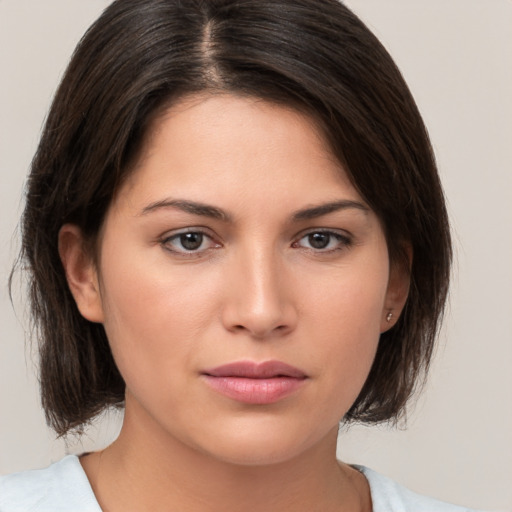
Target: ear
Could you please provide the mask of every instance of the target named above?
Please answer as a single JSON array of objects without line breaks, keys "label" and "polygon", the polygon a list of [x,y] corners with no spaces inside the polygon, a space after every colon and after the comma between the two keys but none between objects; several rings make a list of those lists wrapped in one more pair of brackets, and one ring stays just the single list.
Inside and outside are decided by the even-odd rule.
[{"label": "ear", "polygon": [[410,283],[410,274],[412,266],[412,248],[408,245],[404,251],[405,257],[398,259],[390,264],[390,272],[382,316],[381,323],[381,333],[385,332],[395,325],[399,318],[405,305],[409,293]]},{"label": "ear", "polygon": [[79,310],[83,317],[92,322],[102,323],[104,319],[102,303],[101,299],[97,269],[92,256],[86,248],[86,244],[82,231],[78,226],[71,224],[64,224],[59,231],[58,246],[60,258],[64,268],[68,285]]}]

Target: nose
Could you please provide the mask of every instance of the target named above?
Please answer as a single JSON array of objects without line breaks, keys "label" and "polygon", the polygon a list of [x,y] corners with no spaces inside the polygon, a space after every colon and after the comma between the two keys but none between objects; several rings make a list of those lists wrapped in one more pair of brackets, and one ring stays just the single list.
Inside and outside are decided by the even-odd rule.
[{"label": "nose", "polygon": [[261,251],[257,253],[247,251],[231,264],[227,278],[227,295],[222,314],[222,320],[225,328],[232,332],[243,332],[256,339],[264,339],[289,333],[295,329],[298,317],[296,307],[293,298],[293,286],[279,257],[270,251]]}]

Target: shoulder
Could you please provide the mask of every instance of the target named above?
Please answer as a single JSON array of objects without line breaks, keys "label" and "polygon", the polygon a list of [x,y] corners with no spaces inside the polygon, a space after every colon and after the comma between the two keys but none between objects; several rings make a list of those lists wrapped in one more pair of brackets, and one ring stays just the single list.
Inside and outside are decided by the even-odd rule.
[{"label": "shoulder", "polygon": [[366,467],[354,465],[353,467],[363,473],[369,482],[373,505],[373,512],[408,512],[412,511],[417,512],[477,512],[464,507],[457,506],[428,497],[420,495],[407,489],[394,481]]},{"label": "shoulder", "polygon": [[44,469],[27,471],[0,477],[0,512],[68,512],[72,510],[76,512],[101,512],[85,474],[77,457],[70,455]]}]

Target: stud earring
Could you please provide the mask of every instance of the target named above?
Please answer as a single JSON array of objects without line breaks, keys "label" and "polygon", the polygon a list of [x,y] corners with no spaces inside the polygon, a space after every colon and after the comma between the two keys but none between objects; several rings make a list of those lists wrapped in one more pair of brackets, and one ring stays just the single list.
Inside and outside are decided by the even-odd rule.
[{"label": "stud earring", "polygon": [[386,317],[386,321],[389,323],[391,320],[393,316],[393,313],[391,312],[389,312]]}]

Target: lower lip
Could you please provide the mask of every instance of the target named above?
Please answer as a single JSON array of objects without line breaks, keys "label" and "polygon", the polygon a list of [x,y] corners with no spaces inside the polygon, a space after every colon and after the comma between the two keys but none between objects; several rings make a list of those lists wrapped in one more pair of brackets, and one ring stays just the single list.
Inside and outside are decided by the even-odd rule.
[{"label": "lower lip", "polygon": [[210,387],[221,394],[236,401],[248,404],[271,404],[279,401],[296,392],[304,383],[306,379],[287,377],[280,377],[259,379],[236,377],[216,377],[208,375],[204,375],[205,380]]}]

